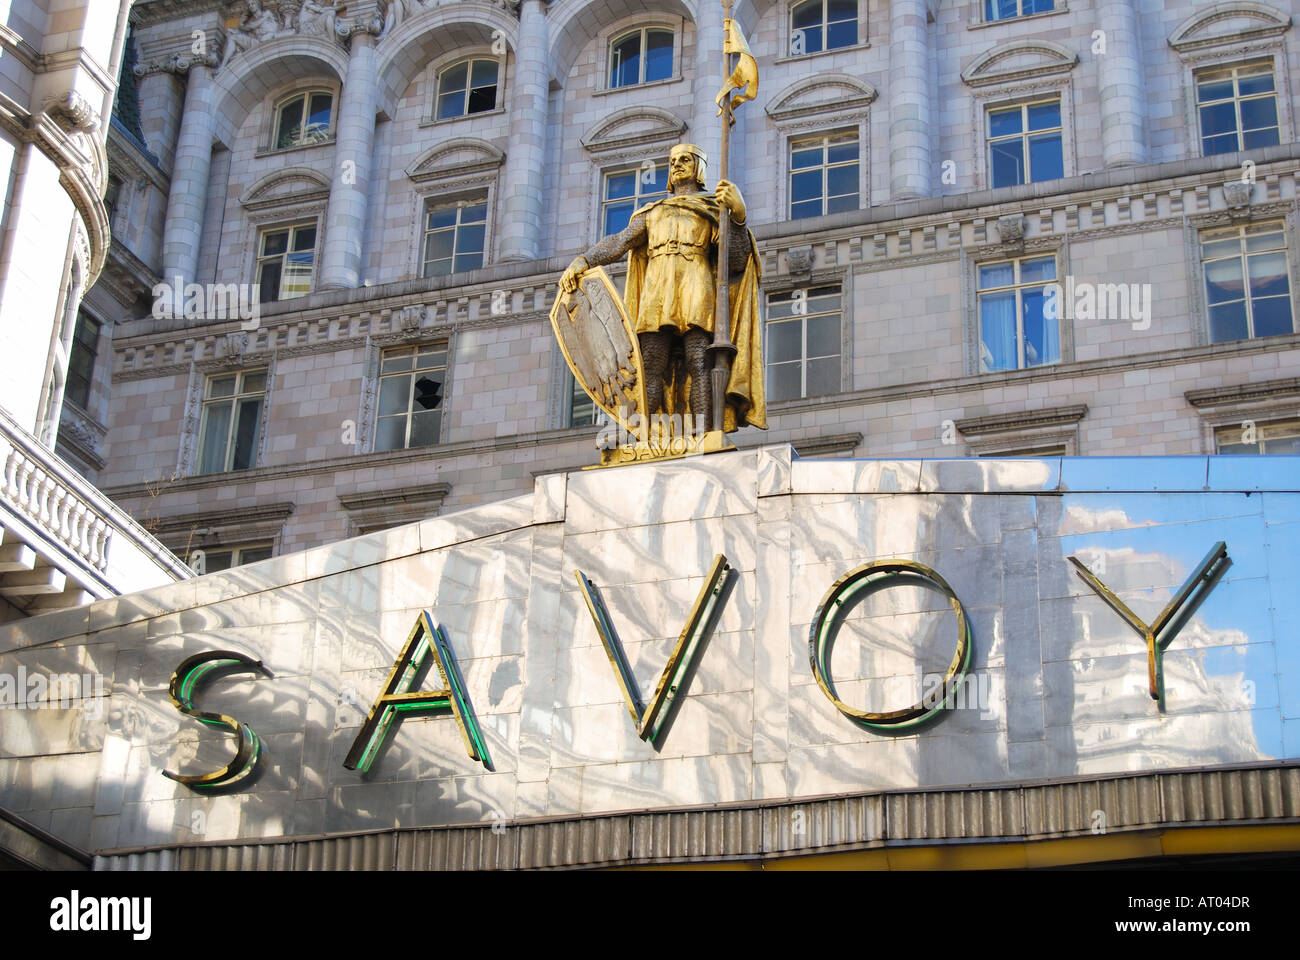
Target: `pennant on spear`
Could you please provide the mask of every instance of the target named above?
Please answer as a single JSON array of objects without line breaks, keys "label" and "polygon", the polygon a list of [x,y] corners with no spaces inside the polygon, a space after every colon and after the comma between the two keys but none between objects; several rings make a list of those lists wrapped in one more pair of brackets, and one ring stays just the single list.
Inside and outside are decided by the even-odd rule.
[{"label": "pennant on spear", "polygon": [[[723,120],[721,134],[719,180],[727,180],[728,171],[730,128],[735,122],[734,111],[743,102],[754,99],[758,89],[758,72],[756,62],[739,27],[731,17],[731,0],[723,0],[724,54],[723,87],[715,99]],[[723,430],[727,386],[736,349],[730,338],[731,311],[730,306],[730,214],[720,210],[719,224],[717,285],[715,295],[715,316],[713,340],[709,349],[712,360],[712,415],[711,430]],[[733,69],[732,55],[738,56]],[[732,97],[732,91],[741,91]]]}]

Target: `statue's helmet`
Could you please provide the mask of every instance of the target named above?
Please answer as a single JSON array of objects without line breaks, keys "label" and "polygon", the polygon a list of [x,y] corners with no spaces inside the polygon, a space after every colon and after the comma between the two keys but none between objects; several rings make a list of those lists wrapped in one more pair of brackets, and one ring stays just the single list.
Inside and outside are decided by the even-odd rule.
[{"label": "statue's helmet", "polygon": [[696,160],[696,181],[701,189],[705,189],[705,180],[707,157],[702,148],[693,144],[679,144],[670,149],[670,161],[675,157],[682,154],[692,155]]}]

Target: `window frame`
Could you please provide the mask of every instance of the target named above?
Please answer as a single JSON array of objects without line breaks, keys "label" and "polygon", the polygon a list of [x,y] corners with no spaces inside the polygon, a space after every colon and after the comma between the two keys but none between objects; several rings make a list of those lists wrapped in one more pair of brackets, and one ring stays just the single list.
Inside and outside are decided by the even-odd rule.
[{"label": "window frame", "polygon": [[[1008,254],[1004,252],[972,263],[972,289],[974,301],[974,373],[979,376],[1000,375],[1024,371],[1033,371],[1059,365],[1067,361],[1070,341],[1064,316],[1056,317],[1058,352],[1056,359],[1031,365],[1025,363],[1025,333],[1022,291],[1038,287],[1046,287],[1062,281],[1062,272],[1060,258],[1055,250],[1025,250]],[[1017,365],[1009,368],[984,370],[982,350],[985,345],[982,294],[1015,291]],[[1007,285],[998,285],[986,289],[979,286],[981,269],[1009,262],[1013,264],[1014,283]],[[1021,265],[1023,261],[1051,259],[1053,266],[1053,278],[1025,283],[1021,279]]]},{"label": "window frame", "polygon": [[[795,34],[797,29],[794,24],[795,9],[818,0],[789,0],[784,4],[783,15],[780,20],[781,42],[776,63],[838,53],[870,45],[867,38],[866,21],[869,10],[864,10],[868,5],[865,0],[856,0],[854,42],[849,44],[833,47],[824,47],[817,51],[798,53],[793,52]],[[828,0],[820,0],[822,11],[821,19],[818,24],[822,32],[823,43],[826,38]]]},{"label": "window frame", "polygon": [[[339,101],[338,91],[326,86],[296,89],[289,93],[276,98],[273,102],[267,152],[285,152],[329,144],[335,141],[336,136]],[[296,142],[286,145],[280,145],[280,132],[283,112],[296,101],[303,100],[304,118],[308,117],[311,97],[324,94],[330,97],[330,119],[325,134],[321,139],[307,140],[301,136]],[[308,123],[304,122],[299,125],[305,130]]]},{"label": "window frame", "polygon": [[[320,218],[310,218],[282,223],[258,225],[256,231],[256,244],[254,251],[253,282],[258,285],[258,303],[273,303],[304,298],[314,292],[317,278],[318,258],[321,246]],[[292,249],[298,230],[309,227],[316,231],[312,248],[311,275],[307,289],[294,296],[283,296],[287,259],[291,254],[305,252]],[[277,258],[281,259],[280,282],[280,294],[273,299],[263,297],[262,280],[262,266]],[[287,231],[286,248],[282,254],[264,254],[265,242],[268,235]]]},{"label": "window frame", "polygon": [[[422,279],[434,279],[485,267],[490,264],[491,241],[490,227],[491,199],[490,191],[484,190],[450,196],[431,194],[422,197],[420,239],[416,276]],[[427,274],[426,270],[428,265],[428,246],[431,234],[444,232],[446,228],[429,229],[429,215],[436,211],[456,206],[456,222],[452,228],[453,242],[452,255],[450,263],[451,269],[446,273]],[[461,227],[471,226],[478,221],[461,222],[461,215],[466,207],[483,205],[483,243],[480,262],[478,266],[460,270],[455,269]]]},{"label": "window frame", "polygon": [[[369,447],[371,453],[391,453],[437,447],[446,443],[448,400],[450,392],[451,344],[450,338],[438,338],[420,342],[387,344],[378,348],[374,379],[374,412]],[[415,374],[420,371],[441,371],[441,394],[437,408],[439,414],[437,436],[433,443],[410,446],[416,379]],[[443,365],[418,369],[413,363],[409,370],[384,373],[385,359],[393,359],[399,351],[412,351],[412,357],[418,357],[421,349],[444,354]],[[384,381],[409,375],[410,381],[404,414],[383,414],[381,404]],[[406,419],[401,447],[379,448],[381,420],[394,418],[400,415]]]},{"label": "window frame", "polygon": [[[227,572],[244,565],[265,561],[275,557],[276,544],[269,540],[259,540],[233,545],[222,545],[211,548],[198,546],[188,551],[185,562],[193,571],[193,560],[197,554],[202,554],[204,561],[203,575],[210,573]],[[207,561],[210,555],[228,553],[232,556],[229,565],[218,570],[209,570]],[[267,550],[267,556],[249,560],[240,559],[247,552]]]},{"label": "window frame", "polygon": [[[670,81],[679,75],[677,31],[669,26],[656,23],[646,23],[617,33],[608,40],[604,74],[605,88],[609,90],[626,90],[631,88]],[[621,84],[613,83],[614,64],[614,47],[621,41],[625,40],[639,33],[641,43],[638,68],[638,78],[632,82]],[[670,41],[671,62],[668,76],[649,80],[645,78],[647,63],[644,53],[647,48],[648,35],[651,31],[669,34]]]},{"label": "window frame", "polygon": [[[596,36],[597,48],[596,81],[590,95],[596,97],[613,96],[650,87],[682,81],[683,39],[686,24],[683,18],[662,12],[647,9],[622,18],[605,26]],[[612,47],[614,42],[634,32],[656,29],[669,31],[673,34],[672,61],[672,72],[668,78],[615,87],[610,85]]]},{"label": "window frame", "polygon": [[[1045,183],[1067,177],[1065,132],[1066,118],[1063,97],[1049,95],[1019,100],[1007,103],[985,104],[983,112],[983,123],[984,163],[988,187],[992,189],[1005,189],[1037,183]],[[1028,176],[1032,171],[1029,149],[1029,137],[1042,135],[1056,131],[1060,154],[1061,177],[1036,180],[1031,178],[1023,179],[1020,183],[997,185],[993,183],[993,146],[995,142],[1020,141],[1024,172]],[[1058,126],[1033,130],[1028,128],[1030,108],[1053,103],[1057,106]],[[1018,108],[1021,118],[1021,128],[1018,133],[996,136],[992,135],[992,117],[994,113],[1004,113]]]},{"label": "window frame", "polygon": [[[1288,220],[1264,220],[1241,224],[1205,226],[1196,231],[1194,252],[1203,307],[1204,336],[1206,345],[1244,343],[1269,337],[1293,335],[1298,332],[1296,303],[1295,268]],[[1282,238],[1282,247],[1263,251],[1255,254],[1280,251],[1287,270],[1287,298],[1291,314],[1291,333],[1267,334],[1261,337],[1255,333],[1253,298],[1248,294],[1249,274],[1246,258],[1251,254],[1246,248],[1246,239],[1252,230],[1258,235],[1268,233],[1280,233]],[[1243,291],[1248,335],[1244,339],[1228,340],[1214,340],[1206,264],[1230,258],[1222,257],[1206,259],[1204,255],[1204,243],[1227,240],[1234,234],[1240,241],[1237,257],[1242,269]]]},{"label": "window frame", "polygon": [[[1192,100],[1196,118],[1196,135],[1200,150],[1198,155],[1202,157],[1216,156],[1274,146],[1281,142],[1283,124],[1281,99],[1278,95],[1278,73],[1270,58],[1257,58],[1234,63],[1206,66],[1193,70]],[[1234,126],[1233,134],[1236,139],[1236,146],[1234,150],[1219,151],[1212,154],[1205,152],[1206,140],[1203,123],[1203,110],[1205,106],[1230,102],[1222,98],[1203,104],[1200,98],[1200,87],[1208,78],[1225,73],[1229,75],[1233,86]],[[1243,100],[1263,100],[1269,95],[1273,98],[1277,143],[1253,147],[1243,147],[1243,120],[1240,108]],[[1240,95],[1239,79],[1241,71],[1251,69],[1267,73],[1273,81],[1273,87],[1269,94],[1250,95],[1244,98]],[[1219,138],[1227,134],[1216,134]]]},{"label": "window frame", "polygon": [[[430,102],[427,122],[433,124],[453,123],[504,112],[507,74],[507,54],[498,54],[459,51],[455,57],[438,64],[431,65]],[[491,62],[497,66],[496,89],[493,108],[471,112],[468,110],[473,78],[474,63]],[[442,95],[442,82],[445,74],[463,64],[467,65],[463,104],[464,112],[445,117],[439,116],[439,105]]]},{"label": "window frame", "polygon": [[[800,168],[797,172],[794,166],[794,155],[797,145],[822,141],[824,150],[829,151],[831,139],[839,137],[852,137],[855,141],[857,149],[857,210],[863,210],[864,184],[864,162],[863,139],[858,124],[851,128],[833,129],[824,132],[788,136],[786,143],[786,176],[784,180],[786,195],[782,210],[788,220],[806,219],[812,216],[795,218],[793,210],[794,204],[794,176],[814,168]],[[828,171],[834,167],[844,167],[846,163],[833,164],[824,161],[817,166],[823,171],[821,196],[822,212],[816,216],[828,215],[826,208],[828,204],[827,187]]]},{"label": "window frame", "polygon": [[[200,409],[194,466],[194,476],[211,476],[259,467],[264,433],[271,372],[269,365],[233,371],[208,373],[201,384]],[[226,429],[225,446],[221,469],[203,471],[206,447],[208,422],[213,408],[229,404],[232,412]],[[234,465],[237,443],[233,441],[237,433],[240,420],[238,413],[244,401],[255,397],[261,397],[253,438],[250,444],[249,462],[243,467]],[[215,382],[233,375],[236,379],[234,391],[227,396],[211,397],[210,393]],[[244,390],[246,377],[262,374],[263,382],[260,392]]]},{"label": "window frame", "polygon": [[[1262,448],[1252,454],[1245,451],[1230,453],[1223,453],[1222,435],[1235,433],[1240,435],[1242,429],[1241,425],[1225,424],[1213,427],[1211,432],[1213,451],[1213,455],[1226,456],[1268,456],[1289,455],[1282,453],[1271,453],[1261,447],[1268,439],[1300,439],[1300,419],[1294,418],[1276,419],[1253,423],[1257,436],[1257,446]],[[1272,437],[1265,437],[1266,433],[1276,434]],[[1232,446],[1245,446],[1242,442]],[[1248,416],[1243,421],[1254,420]]]},{"label": "window frame", "polygon": [[977,0],[979,12],[978,19],[980,23],[991,24],[1005,23],[1024,19],[1030,17],[1047,15],[1062,11],[1065,2],[1058,3],[1057,0],[1052,0],[1052,7],[1047,10],[1041,10],[1025,13],[1024,6],[1028,0],[1016,0],[1018,13],[1003,17],[988,17],[990,7],[997,0]]},{"label": "window frame", "polygon": [[[845,334],[847,309],[852,301],[852,292],[848,283],[840,277],[811,278],[806,283],[765,291],[763,299],[763,358],[764,394],[769,403],[777,404],[819,400],[846,392],[846,371],[851,368],[852,359]],[[814,296],[830,296],[830,293],[814,293],[837,289],[840,298],[838,352],[839,369],[838,384],[833,392],[808,395],[808,366],[811,361],[828,359],[833,355],[825,354],[814,357],[808,356],[808,318],[834,315],[829,311],[813,311],[810,303],[807,313],[771,318],[772,303],[779,298],[792,298],[797,290],[806,290],[810,302]],[[773,361],[769,345],[770,328],[774,324],[789,324],[794,316],[801,317],[800,357],[797,361]],[[800,367],[800,396],[775,399],[770,388],[771,382],[769,372],[773,366],[788,366],[797,363]]]},{"label": "window frame", "polygon": [[[606,229],[606,213],[609,206],[626,203],[630,198],[633,202],[632,213],[656,199],[668,196],[667,185],[668,160],[666,154],[661,162],[655,160],[655,171],[664,170],[665,190],[661,193],[642,194],[641,190],[644,185],[642,178],[642,166],[624,163],[600,169],[600,187],[597,197],[597,236],[602,237],[609,235],[610,231]],[[629,173],[634,174],[636,186],[632,196],[612,199],[606,196],[611,178]]]},{"label": "window frame", "polygon": [[[99,357],[99,342],[102,335],[104,324],[90,315],[83,309],[78,311],[77,321],[68,355],[67,370],[64,386],[64,400],[70,402],[83,411],[88,411],[93,391],[96,361]],[[77,370],[79,356],[84,356],[87,351],[89,355],[89,361],[84,375],[85,393],[83,399],[73,394],[74,376],[78,381],[84,378]],[[89,325],[94,327],[94,336],[88,339],[81,336],[83,330],[88,329]]]}]

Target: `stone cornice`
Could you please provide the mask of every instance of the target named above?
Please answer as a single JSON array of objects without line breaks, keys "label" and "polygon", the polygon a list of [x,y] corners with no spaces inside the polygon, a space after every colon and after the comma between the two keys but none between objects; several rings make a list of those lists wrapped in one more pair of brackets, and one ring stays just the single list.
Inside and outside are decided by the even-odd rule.
[{"label": "stone cornice", "polygon": [[954,422],[955,429],[966,437],[985,436],[997,433],[1074,426],[1086,415],[1088,408],[1085,403],[1058,407],[1018,411],[1013,413],[961,419]]},{"label": "stone cornice", "polygon": [[371,511],[402,507],[432,505],[440,503],[450,493],[451,485],[445,481],[423,485],[402,487],[396,490],[372,491],[338,495],[339,504],[347,511]]},{"label": "stone cornice", "polygon": [[237,511],[226,509],[169,515],[154,519],[152,523],[155,529],[155,535],[164,540],[170,536],[196,528],[202,529],[217,528],[222,530],[250,525],[282,522],[292,514],[296,504],[286,501],[239,507]]},{"label": "stone cornice", "polygon": [[1275,401],[1290,401],[1300,397],[1300,377],[1274,380],[1184,392],[1184,397],[1191,406],[1200,409],[1224,406],[1253,405]]}]

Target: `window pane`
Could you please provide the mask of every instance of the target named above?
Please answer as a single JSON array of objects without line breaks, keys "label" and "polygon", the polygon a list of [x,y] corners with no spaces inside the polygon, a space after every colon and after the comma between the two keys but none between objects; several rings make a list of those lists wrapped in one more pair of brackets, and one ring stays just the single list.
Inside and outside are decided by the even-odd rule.
[{"label": "window pane", "polygon": [[266,256],[281,254],[287,251],[289,233],[285,230],[263,233],[262,254]]},{"label": "window pane", "polygon": [[1041,257],[1021,262],[1020,283],[1035,283],[1055,279],[1055,257]]},{"label": "window pane", "polygon": [[226,376],[211,379],[209,382],[208,397],[215,398],[232,396],[236,391],[236,376]]},{"label": "window pane", "polygon": [[475,87],[491,86],[495,87],[498,80],[498,62],[494,60],[477,60],[472,62],[471,85]]},{"label": "window pane", "polygon": [[637,182],[637,174],[634,170],[622,173],[611,174],[606,177],[606,199],[619,199],[634,196]]},{"label": "window pane", "polygon": [[[1202,258],[1208,260],[1228,256],[1238,256],[1241,251],[1241,242],[1239,237],[1235,235],[1227,239],[1209,241],[1202,243]],[[1257,248],[1249,247],[1253,250]]]},{"label": "window pane", "polygon": [[815,200],[796,202],[792,204],[791,213],[791,218],[796,219],[819,216],[822,215],[822,203],[820,199]]},{"label": "window pane", "polygon": [[801,373],[800,364],[796,363],[773,364],[768,366],[768,398],[774,402],[801,398]]},{"label": "window pane", "polygon": [[382,451],[395,450],[404,448],[405,443],[406,417],[404,415],[393,417],[381,417],[378,421],[374,448],[375,452]]},{"label": "window pane", "polygon": [[462,91],[466,88],[469,67],[469,63],[461,63],[446,70],[441,74],[439,82],[439,94]]},{"label": "window pane", "polygon": [[419,412],[413,415],[411,423],[411,434],[409,446],[414,447],[434,445],[438,442],[441,413],[437,411]]},{"label": "window pane", "polygon": [[1054,0],[1023,0],[1023,13],[1027,15],[1030,14],[1050,11],[1054,9]]},{"label": "window pane", "polygon": [[854,45],[857,41],[857,28],[856,19],[829,24],[827,28],[827,41],[826,46],[828,50]]},{"label": "window pane", "polygon": [[1273,253],[1252,255],[1248,259],[1251,297],[1257,297],[1289,294],[1288,274],[1285,253]]},{"label": "window pane", "polygon": [[981,351],[980,360],[981,372],[1015,369],[1018,365],[1018,352],[1016,342],[1016,300],[1014,292],[1007,292],[980,296],[981,340]]},{"label": "window pane", "polygon": [[293,248],[295,252],[310,251],[314,250],[316,239],[316,229],[314,226],[298,228],[294,233],[294,239]]},{"label": "window pane", "polygon": [[647,44],[645,78],[647,82],[666,79],[672,76],[673,35],[671,31],[652,30],[647,33]]},{"label": "window pane", "polygon": [[241,392],[246,394],[251,393],[261,393],[265,391],[266,380],[266,376],[265,372],[244,374]]},{"label": "window pane", "polygon": [[441,347],[421,347],[416,358],[416,369],[443,368],[446,363],[446,350]]},{"label": "window pane", "polygon": [[1008,262],[979,266],[979,289],[985,289],[1011,285],[1015,282],[1014,263]]},{"label": "window pane", "polygon": [[822,396],[839,392],[840,386],[840,367],[839,356],[827,358],[810,360],[807,365],[807,381],[805,397]]},{"label": "window pane", "polygon": [[1032,289],[1022,293],[1022,305],[1025,340],[1025,366],[1034,366],[1058,362],[1060,358],[1059,341],[1059,322],[1054,319],[1049,320],[1044,317],[1043,305],[1045,292],[1043,288]]},{"label": "window pane", "polygon": [[797,29],[819,25],[822,21],[822,0],[807,0],[807,2],[797,5],[794,9],[792,15],[792,24]]},{"label": "window pane", "polygon": [[851,143],[831,145],[827,152],[827,162],[832,164],[858,160],[858,146],[856,138]]},{"label": "window pane", "polygon": [[463,115],[465,111],[465,90],[459,90],[440,94],[438,100],[437,119],[447,119]]},{"label": "window pane", "polygon": [[1211,156],[1224,153],[1235,152],[1238,148],[1238,141],[1235,132],[1214,137],[1203,137],[1203,151],[1206,156]]},{"label": "window pane", "polygon": [[330,125],[332,98],[329,94],[315,94],[310,97],[311,107],[308,124],[303,133],[303,140],[308,143],[321,142],[328,138]]},{"label": "window pane", "polygon": [[1242,134],[1242,148],[1247,150],[1279,144],[1279,132],[1277,126],[1269,129],[1259,130],[1248,130]]},{"label": "window pane", "polygon": [[833,22],[845,20],[856,20],[857,14],[857,0],[827,0],[827,16],[828,22]]},{"label": "window pane", "polygon": [[807,322],[807,356],[812,358],[839,355],[841,345],[840,320],[838,315],[830,316],[808,317]]},{"label": "window pane", "polygon": [[856,199],[858,188],[858,168],[856,164],[847,166],[828,169],[827,174],[827,196],[841,196],[850,194]]},{"label": "window pane", "polygon": [[792,151],[791,169],[800,169],[821,164],[823,160],[823,149],[820,145],[809,147],[803,147]]},{"label": "window pane", "polygon": [[1241,102],[1242,126],[1243,130],[1251,130],[1277,126],[1278,121],[1277,114],[1276,100],[1271,97],[1252,99]]},{"label": "window pane", "polygon": [[312,279],[314,271],[313,266],[314,256],[311,252],[302,254],[292,254],[287,257],[281,289],[281,299],[291,299],[304,296],[310,292]]},{"label": "window pane", "polygon": [[203,569],[205,573],[211,573],[224,571],[230,569],[232,565],[233,552],[228,550],[220,551],[204,551],[204,562]]},{"label": "window pane", "polygon": [[822,171],[818,169],[794,174],[791,179],[792,197],[796,203],[822,197]]},{"label": "window pane", "polygon": [[453,271],[457,272],[479,269],[483,264],[483,256],[481,251],[462,254],[458,254],[454,259]]},{"label": "window pane", "polygon": [[441,230],[428,234],[426,247],[425,260],[431,260],[446,259],[451,257],[453,252],[453,232],[449,230]]},{"label": "window pane", "polygon": [[641,35],[638,31],[615,43],[611,52],[611,87],[618,87],[636,84],[639,80]]},{"label": "window pane", "polygon": [[292,146],[297,143],[300,136],[304,104],[303,98],[298,98],[282,108],[280,116],[276,142],[277,149]]},{"label": "window pane", "polygon": [[379,402],[379,412],[380,416],[404,413],[409,410],[409,402],[411,383],[409,376],[392,376],[381,379]]},{"label": "window pane", "polygon": [[989,111],[989,137],[997,137],[1021,133],[1022,113],[1021,108],[1017,107],[1009,110]]},{"label": "window pane", "polygon": [[1216,343],[1246,339],[1248,335],[1246,317],[1246,310],[1244,300],[1210,307],[1210,330],[1211,342]]},{"label": "window pane", "polygon": [[480,113],[494,110],[496,105],[496,85],[474,88],[469,94],[467,112],[468,114]]},{"label": "window pane", "polygon": [[236,429],[234,456],[231,469],[238,470],[247,469],[254,465],[262,404],[261,398],[239,400],[239,418]]},{"label": "window pane", "polygon": [[206,405],[204,412],[204,424],[199,467],[199,473],[206,474],[225,471],[226,446],[230,425],[231,407],[230,403]]},{"label": "window pane", "polygon": [[478,255],[481,264],[481,260],[484,247],[485,233],[485,226],[481,224],[470,224],[460,228],[458,235],[457,252],[458,256],[473,253]]},{"label": "window pane", "polygon": [[1259,68],[1260,72],[1252,76],[1243,76],[1239,78],[1238,87],[1240,95],[1245,96],[1274,91],[1274,81],[1271,69],[1266,66]]},{"label": "window pane", "polygon": [[1205,263],[1208,302],[1213,305],[1233,300],[1240,300],[1244,295],[1241,261],[1237,259],[1228,259]]},{"label": "window pane", "polygon": [[855,210],[859,209],[858,196],[855,191],[853,194],[844,196],[828,198],[826,205],[826,213],[830,214]]},{"label": "window pane", "polygon": [[1027,108],[1028,120],[1028,129],[1032,131],[1061,127],[1060,106],[1059,102],[1051,102],[1032,105]]},{"label": "window pane", "polygon": [[1293,333],[1293,324],[1290,300],[1289,296],[1252,301],[1252,310],[1256,337],[1274,336]]},{"label": "window pane", "polygon": [[1022,142],[1019,138],[990,144],[990,162],[992,186],[996,188],[1024,184],[1024,167],[1022,151]]},{"label": "window pane", "polygon": [[268,559],[272,556],[272,548],[268,546],[264,547],[244,548],[239,551],[239,563],[242,565],[253,563]]},{"label": "window pane", "polygon": [[1197,88],[1198,102],[1203,104],[1233,98],[1233,84],[1231,78],[1211,78],[1199,82]]},{"label": "window pane", "polygon": [[1031,182],[1037,182],[1058,179],[1064,176],[1061,137],[1058,132],[1050,135],[1030,137]]},{"label": "window pane", "polygon": [[768,323],[768,358],[771,363],[801,360],[802,356],[802,319],[777,323]]},{"label": "window pane", "polygon": [[1200,115],[1203,135],[1210,136],[1236,130],[1236,115],[1235,104],[1227,102],[1200,108]]},{"label": "window pane", "polygon": [[620,232],[628,226],[635,206],[631,201],[606,205],[604,234],[608,235]]},{"label": "window pane", "polygon": [[457,216],[457,209],[453,206],[444,206],[429,210],[427,225],[429,229],[451,227],[455,225]]}]

